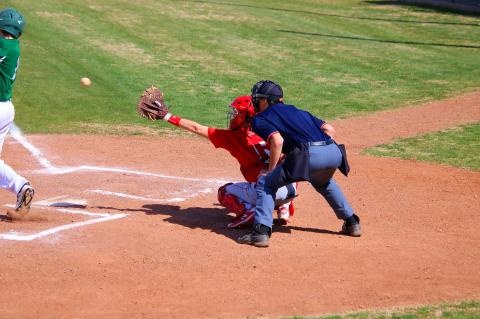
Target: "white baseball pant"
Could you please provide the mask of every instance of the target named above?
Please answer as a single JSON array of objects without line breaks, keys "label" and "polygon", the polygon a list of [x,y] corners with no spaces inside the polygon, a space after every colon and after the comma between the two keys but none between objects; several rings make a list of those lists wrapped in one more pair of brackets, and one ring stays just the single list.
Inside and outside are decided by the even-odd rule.
[{"label": "white baseball pant", "polygon": [[[20,191],[21,187],[28,181],[25,178],[19,175],[8,165],[0,158],[0,187],[16,194]],[[15,114],[14,107],[10,100],[5,102],[0,102],[0,155],[1,153],[4,141],[9,131],[10,127],[13,122]]]}]

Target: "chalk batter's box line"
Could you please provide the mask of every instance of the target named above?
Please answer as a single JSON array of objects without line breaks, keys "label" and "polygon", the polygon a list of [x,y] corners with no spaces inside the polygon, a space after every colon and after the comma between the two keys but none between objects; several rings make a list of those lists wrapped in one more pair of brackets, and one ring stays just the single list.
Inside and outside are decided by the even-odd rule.
[{"label": "chalk batter's box line", "polygon": [[[85,221],[71,223],[47,229],[36,233],[28,234],[27,235],[15,232],[4,233],[0,233],[0,239],[19,241],[30,241],[51,235],[60,232],[93,224],[114,220],[126,217],[128,216],[128,214],[122,213],[115,214],[107,213],[97,213],[89,211],[63,208],[58,208],[52,205],[51,200],[54,199],[65,198],[68,196],[60,196],[48,199],[33,203],[32,206],[38,209],[47,209],[56,211],[67,214],[75,214],[84,215],[90,217],[94,216],[95,217]],[[12,208],[15,206],[10,204],[4,206]]]},{"label": "chalk batter's box line", "polygon": [[[126,217],[129,215],[122,213],[117,214],[105,213],[97,213],[89,211],[64,208],[59,208],[55,206],[55,204],[72,205],[83,205],[87,203],[85,199],[71,199],[71,202],[55,202],[62,199],[68,199],[68,194],[46,199],[32,203],[32,207],[43,209],[52,209],[59,212],[69,214],[79,214],[91,217],[94,216],[95,218],[84,221],[72,223],[55,227],[32,234],[25,235],[14,232],[6,233],[0,233],[0,239],[19,241],[30,241],[54,234],[60,232],[92,224],[114,220]],[[212,188],[206,188],[191,194],[185,198],[155,199],[121,193],[105,191],[97,189],[83,191],[109,196],[123,197],[140,201],[151,200],[149,201],[168,202],[178,202],[193,198],[203,193],[208,193],[212,192]],[[15,205],[4,205],[13,209]]]},{"label": "chalk batter's box line", "polygon": [[166,179],[181,181],[197,182],[206,183],[214,185],[224,185],[230,181],[219,179],[206,179],[191,177],[186,177],[176,176],[154,173],[147,172],[136,170],[119,168],[111,167],[107,167],[87,165],[80,165],[78,166],[56,166],[52,168],[46,168],[30,171],[30,172],[35,174],[50,175],[60,175],[81,172],[106,173],[115,173],[133,175]]},{"label": "chalk batter's box line", "polygon": [[90,165],[81,165],[69,167],[68,166],[62,167],[57,166],[51,163],[41,151],[41,150],[27,140],[20,129],[13,123],[10,130],[10,135],[32,155],[43,168],[39,170],[34,171],[35,173],[52,175],[73,173],[82,171],[99,172],[107,172],[154,177],[169,179],[199,182],[216,184],[220,186],[230,181],[226,181],[213,179],[205,179],[184,177],[153,173],[146,172],[135,170],[111,167],[105,167]]},{"label": "chalk batter's box line", "polygon": [[[224,180],[214,179],[204,179],[189,177],[184,177],[153,173],[136,170],[111,167],[91,166],[93,165],[66,166],[60,167],[52,164],[36,146],[29,142],[18,127],[12,123],[11,132],[11,136],[27,150],[38,162],[43,168],[32,172],[34,173],[52,175],[59,175],[80,172],[84,171],[96,173],[116,173],[150,177],[175,180],[180,181],[195,182],[199,182],[203,185],[207,184],[218,187],[229,182]],[[181,202],[195,197],[201,194],[210,193],[213,191],[210,187],[202,189],[194,190],[183,190],[191,193],[185,196],[166,199],[155,199],[105,190],[90,190],[90,192],[95,192],[103,195],[150,201],[165,202],[169,203],[174,202]]]},{"label": "chalk batter's box line", "polygon": [[161,203],[168,203],[183,202],[196,197],[202,194],[206,194],[211,193],[215,190],[210,187],[205,188],[196,191],[183,189],[184,192],[189,192],[191,193],[182,197],[175,197],[167,199],[160,199],[135,195],[128,194],[97,189],[86,190],[86,192],[98,194],[103,196],[107,196],[123,198],[139,201],[147,201]]},{"label": "chalk batter's box line", "polygon": [[[212,179],[204,179],[172,176],[133,170],[110,167],[104,167],[88,165],[84,165],[69,167],[59,167],[53,164],[44,156],[40,150],[27,140],[19,128],[12,123],[11,132],[12,137],[24,147],[38,162],[43,168],[34,172],[41,174],[56,175],[65,174],[83,171],[96,172],[103,172],[127,174],[141,176],[155,177],[165,179],[169,179],[207,183],[219,186],[227,183],[227,181]],[[82,214],[88,216],[97,216],[97,218],[90,219],[86,221],[72,223],[52,228],[32,234],[25,235],[14,232],[6,233],[0,233],[0,239],[23,241],[29,241],[51,235],[60,232],[92,224],[123,218],[128,216],[128,214],[105,214],[61,208],[56,208],[53,206],[56,211],[69,214]],[[175,202],[187,200],[197,196],[203,193],[211,193],[211,187],[194,192],[185,198],[176,198],[160,200],[162,202]],[[99,190],[90,190],[100,194],[112,196],[116,196],[139,200],[149,199],[133,195]],[[44,200],[31,205],[42,209],[51,208],[53,203],[48,204],[49,200]],[[64,198],[68,196],[60,196],[52,199]]]}]

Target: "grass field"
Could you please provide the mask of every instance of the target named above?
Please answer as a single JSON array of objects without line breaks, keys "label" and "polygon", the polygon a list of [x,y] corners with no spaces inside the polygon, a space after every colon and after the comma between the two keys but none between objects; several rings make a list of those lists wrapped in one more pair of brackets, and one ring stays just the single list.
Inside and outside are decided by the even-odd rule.
[{"label": "grass field", "polygon": [[[253,82],[266,78],[278,81],[284,88],[287,102],[309,110],[327,120],[383,109],[399,107],[458,94],[480,87],[480,23],[477,18],[438,12],[422,8],[387,5],[381,1],[199,1],[107,0],[97,1],[18,0],[2,2],[2,7],[13,6],[25,13],[27,24],[22,40],[22,61],[14,94],[14,101],[17,111],[16,122],[27,133],[113,132],[126,134],[134,132],[126,127],[165,125],[146,122],[135,115],[134,106],[143,89],[153,83],[166,90],[166,100],[177,114],[214,126],[225,126],[225,107],[236,95],[248,94]],[[89,88],[80,88],[79,79],[84,76],[91,78],[94,84]]]},{"label": "grass field", "polygon": [[408,308],[385,312],[363,312],[334,315],[329,315],[318,317],[304,317],[284,318],[287,319],[315,319],[313,318],[322,319],[428,319],[432,318],[459,319],[475,319],[480,317],[480,303],[475,301],[466,302],[455,304],[444,304],[432,306],[425,306],[413,308]]},{"label": "grass field", "polygon": [[480,123],[476,123],[447,130],[415,137],[398,140],[391,144],[385,145],[379,145],[373,148],[364,151],[364,153],[379,156],[394,157],[432,162],[442,163],[467,169],[471,169],[480,171]]}]

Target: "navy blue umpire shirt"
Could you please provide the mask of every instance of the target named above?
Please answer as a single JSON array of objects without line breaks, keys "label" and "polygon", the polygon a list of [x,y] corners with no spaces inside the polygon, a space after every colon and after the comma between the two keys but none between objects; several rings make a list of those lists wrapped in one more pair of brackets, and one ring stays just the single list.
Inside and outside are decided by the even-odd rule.
[{"label": "navy blue umpire shirt", "polygon": [[282,151],[285,155],[296,147],[308,142],[327,141],[332,138],[322,132],[321,127],[325,122],[306,111],[299,109],[294,106],[281,103],[277,103],[269,107],[262,112],[257,114],[252,120],[252,130],[266,141],[268,141],[269,137],[276,132],[280,133],[284,140]]}]

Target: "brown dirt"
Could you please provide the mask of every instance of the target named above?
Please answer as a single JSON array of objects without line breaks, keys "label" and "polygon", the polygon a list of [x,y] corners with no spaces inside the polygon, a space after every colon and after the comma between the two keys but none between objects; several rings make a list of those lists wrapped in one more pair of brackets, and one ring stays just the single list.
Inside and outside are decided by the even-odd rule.
[{"label": "brown dirt", "polygon": [[[185,137],[123,137],[101,136],[35,135],[26,137],[56,166],[90,165],[138,170],[164,175],[203,179],[197,181],[131,175],[126,173],[92,172],[86,171],[57,175],[39,173],[40,165],[24,148],[12,139],[7,140],[3,153],[4,159],[19,172],[30,178],[36,188],[36,201],[62,196],[55,201],[68,208],[98,213],[127,213],[129,217],[72,229],[24,242],[0,239],[0,286],[2,292],[0,318],[230,318],[303,315],[385,308],[480,298],[480,236],[477,228],[480,223],[480,173],[447,166],[359,155],[360,149],[397,138],[443,129],[468,122],[480,121],[480,91],[444,101],[334,122],[340,138],[349,148],[353,170],[349,179],[337,174],[336,179],[362,219],[364,234],[361,238],[344,237],[337,232],[341,225],[323,199],[307,184],[301,184],[295,219],[289,226],[276,228],[268,250],[236,244],[235,239],[244,232],[224,227],[231,217],[217,204],[215,192],[198,192],[215,184],[204,179],[241,180],[236,162],[224,151],[215,149],[204,139]],[[64,214],[50,207],[43,209],[33,208],[27,220],[13,222],[0,212],[0,233],[28,234],[89,219],[83,215]],[[141,200],[101,195],[88,190],[103,190],[148,198]],[[171,197],[185,197],[192,191],[199,195],[181,202],[166,202]],[[0,192],[2,203],[14,202],[11,194]]]}]

